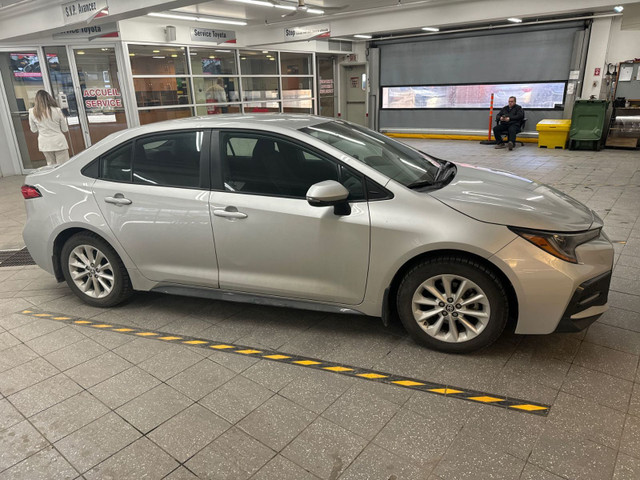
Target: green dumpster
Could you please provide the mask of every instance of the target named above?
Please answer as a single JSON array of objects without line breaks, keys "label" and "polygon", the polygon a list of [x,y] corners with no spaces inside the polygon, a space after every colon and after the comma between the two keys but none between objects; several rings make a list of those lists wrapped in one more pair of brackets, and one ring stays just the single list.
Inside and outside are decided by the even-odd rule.
[{"label": "green dumpster", "polygon": [[604,129],[608,102],[604,100],[577,100],[574,105],[571,122],[571,126],[569,134],[569,149],[587,149],[600,150]]}]

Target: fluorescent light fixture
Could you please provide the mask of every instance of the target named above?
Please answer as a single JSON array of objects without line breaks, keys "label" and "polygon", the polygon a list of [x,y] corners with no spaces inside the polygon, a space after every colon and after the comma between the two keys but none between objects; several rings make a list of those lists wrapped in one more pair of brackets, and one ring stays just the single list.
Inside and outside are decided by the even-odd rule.
[{"label": "fluorescent light fixture", "polygon": [[371,35],[357,34],[353,36],[356,38],[363,39],[371,39],[372,37]]},{"label": "fluorescent light fixture", "polygon": [[309,13],[318,14],[324,14],[325,12],[323,10],[311,8],[307,8],[307,10],[305,10]]},{"label": "fluorescent light fixture", "polygon": [[129,53],[129,56],[133,57],[134,55],[135,57],[135,53]]},{"label": "fluorescent light fixture", "polygon": [[164,56],[152,56],[152,58],[157,59],[163,59],[166,57]]},{"label": "fluorescent light fixture", "polygon": [[239,3],[243,3],[248,4],[257,5],[269,7],[274,7],[274,4],[271,3],[266,1],[260,0],[231,0],[231,1]]},{"label": "fluorescent light fixture", "polygon": [[217,52],[228,53],[232,51],[230,50],[225,50],[217,49],[213,51]]},{"label": "fluorescent light fixture", "polygon": [[179,56],[176,54],[171,54],[172,59],[173,58],[177,58]]},{"label": "fluorescent light fixture", "polygon": [[507,19],[507,20],[514,23],[522,23],[522,19],[521,18],[511,17]]},{"label": "fluorescent light fixture", "polygon": [[296,10],[296,6],[282,5],[275,4],[277,5],[273,5],[277,8],[288,10]]},{"label": "fluorescent light fixture", "polygon": [[215,18],[211,17],[206,17],[187,15],[172,14],[160,13],[148,13],[147,16],[180,20],[192,21],[196,21],[210,23],[214,23],[235,25],[246,26],[248,22],[234,20],[222,19]]},{"label": "fluorescent light fixture", "polygon": [[76,53],[79,55],[83,55],[86,53],[83,51],[77,51]]},{"label": "fluorescent light fixture", "polygon": [[433,27],[422,27],[422,30],[432,32],[439,32],[440,30],[439,28]]},{"label": "fluorescent light fixture", "polygon": [[152,53],[160,53],[160,50],[153,50]]},{"label": "fluorescent light fixture", "polygon": [[615,5],[614,10],[615,12],[620,13],[624,10],[624,7],[620,5],[616,6]]}]

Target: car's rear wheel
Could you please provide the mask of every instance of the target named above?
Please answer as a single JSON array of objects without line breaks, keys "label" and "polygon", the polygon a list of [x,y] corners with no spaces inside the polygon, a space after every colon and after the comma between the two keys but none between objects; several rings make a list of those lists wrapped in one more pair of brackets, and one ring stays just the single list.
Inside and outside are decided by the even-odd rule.
[{"label": "car's rear wheel", "polygon": [[128,298],[132,292],[132,288],[129,276],[125,267],[120,258],[110,245],[98,236],[89,232],[77,234],[68,239],[61,250],[61,265],[65,279],[73,292],[86,303],[98,307],[109,307],[119,304]]},{"label": "car's rear wheel", "polygon": [[499,278],[489,269],[480,263],[461,256],[443,256],[428,260],[419,264],[407,273],[399,286],[397,300],[398,312],[403,324],[409,333],[417,342],[434,349],[452,353],[464,353],[488,346],[500,336],[506,324],[508,312],[508,303],[505,290]]}]

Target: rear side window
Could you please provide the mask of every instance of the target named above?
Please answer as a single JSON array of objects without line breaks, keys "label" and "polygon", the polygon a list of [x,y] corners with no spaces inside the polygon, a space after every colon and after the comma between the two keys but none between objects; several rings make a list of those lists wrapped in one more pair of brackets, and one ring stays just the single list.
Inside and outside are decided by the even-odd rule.
[{"label": "rear side window", "polygon": [[102,179],[121,182],[131,182],[131,158],[132,142],[127,143],[114,149],[104,155],[100,158],[100,170]]},{"label": "rear side window", "polygon": [[168,133],[146,136],[135,141],[133,160],[133,183],[167,186],[188,187],[197,188],[201,186],[201,155],[204,133],[200,131],[185,131],[187,132]]}]

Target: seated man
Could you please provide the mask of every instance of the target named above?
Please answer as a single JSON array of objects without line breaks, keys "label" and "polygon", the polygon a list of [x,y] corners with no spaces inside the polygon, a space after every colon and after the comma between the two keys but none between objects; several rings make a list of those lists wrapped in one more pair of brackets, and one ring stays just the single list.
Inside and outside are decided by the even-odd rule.
[{"label": "seated man", "polygon": [[503,134],[507,133],[508,137],[508,141],[507,145],[509,150],[512,150],[515,144],[516,136],[520,129],[520,126],[524,118],[524,112],[521,106],[516,104],[516,97],[511,96],[508,101],[508,105],[501,109],[496,118],[497,124],[493,129],[495,138],[497,143],[495,147],[496,149],[505,148],[505,144],[502,138]]}]

